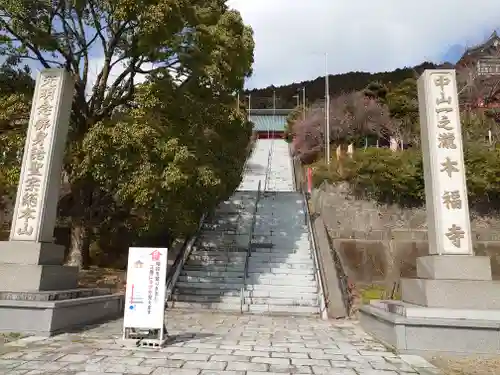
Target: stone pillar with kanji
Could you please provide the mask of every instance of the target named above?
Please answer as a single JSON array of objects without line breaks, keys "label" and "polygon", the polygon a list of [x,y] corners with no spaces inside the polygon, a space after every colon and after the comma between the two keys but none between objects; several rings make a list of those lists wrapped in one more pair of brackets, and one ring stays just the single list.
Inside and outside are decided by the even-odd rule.
[{"label": "stone pillar with kanji", "polygon": [[[401,279],[402,301],[422,306],[438,308],[462,308],[479,309],[500,308],[500,290],[491,283],[492,277],[489,256],[474,256],[470,222],[462,139],[455,70],[426,70],[418,80],[418,88],[422,149],[424,171],[429,250],[429,255],[417,258],[417,279]],[[490,298],[484,298],[485,293],[489,293]]]},{"label": "stone pillar with kanji", "polygon": [[9,241],[0,242],[0,291],[8,291],[25,292],[72,289],[77,287],[77,268],[63,266],[64,254],[64,247],[54,243],[54,234],[60,190],[62,166],[68,131],[74,88],[74,80],[70,73],[62,69],[47,69],[40,72],[37,77],[18,184],[16,203],[14,208]]}]

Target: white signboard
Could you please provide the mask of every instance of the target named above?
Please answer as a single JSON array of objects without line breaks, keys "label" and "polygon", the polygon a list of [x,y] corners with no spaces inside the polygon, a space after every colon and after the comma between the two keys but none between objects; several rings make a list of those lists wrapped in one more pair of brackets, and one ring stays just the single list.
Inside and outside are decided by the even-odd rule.
[{"label": "white signboard", "polygon": [[426,70],[418,80],[418,90],[421,132],[425,183],[426,207],[428,222],[429,250],[430,254],[460,254],[469,255],[473,254],[463,152],[455,70]]},{"label": "white signboard", "polygon": [[57,210],[61,177],[61,171],[70,115],[74,82],[69,74],[63,69],[47,69],[39,73],[37,78],[21,168],[16,200],[11,229],[10,240],[52,242]]},{"label": "white signboard", "polygon": [[124,328],[158,329],[162,329],[164,325],[165,302],[167,257],[168,249],[164,248],[130,248],[128,260],[126,292],[125,299],[124,324]]}]

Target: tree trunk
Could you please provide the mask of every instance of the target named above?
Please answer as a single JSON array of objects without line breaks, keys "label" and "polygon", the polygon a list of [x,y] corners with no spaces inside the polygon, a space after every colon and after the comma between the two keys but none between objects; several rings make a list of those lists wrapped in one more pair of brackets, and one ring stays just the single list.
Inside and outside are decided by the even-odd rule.
[{"label": "tree trunk", "polygon": [[71,187],[71,193],[73,200],[70,212],[71,218],[70,246],[66,264],[81,269],[87,269],[90,264],[90,246],[92,238],[92,227],[90,219],[90,212],[92,204],[92,190],[86,182]]},{"label": "tree trunk", "polygon": [[90,253],[91,233],[91,229],[83,222],[72,223],[71,231],[71,235],[70,248],[68,257],[67,261],[67,265],[79,267],[77,268],[81,269],[88,269],[90,261]]}]

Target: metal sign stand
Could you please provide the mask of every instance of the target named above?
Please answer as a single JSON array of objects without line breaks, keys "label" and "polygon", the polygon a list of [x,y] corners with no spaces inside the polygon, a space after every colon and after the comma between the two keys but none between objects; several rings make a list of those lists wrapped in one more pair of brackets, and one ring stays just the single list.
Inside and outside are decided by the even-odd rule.
[{"label": "metal sign stand", "polygon": [[141,328],[125,327],[123,335],[123,340],[126,346],[133,346],[144,348],[158,349],[164,346],[168,338],[168,333],[164,324],[163,329],[147,329]]},{"label": "metal sign stand", "polygon": [[122,340],[124,346],[141,348],[158,349],[164,346],[168,337],[165,321],[166,268],[168,256],[168,249],[148,248],[130,248],[127,272],[127,280]]}]

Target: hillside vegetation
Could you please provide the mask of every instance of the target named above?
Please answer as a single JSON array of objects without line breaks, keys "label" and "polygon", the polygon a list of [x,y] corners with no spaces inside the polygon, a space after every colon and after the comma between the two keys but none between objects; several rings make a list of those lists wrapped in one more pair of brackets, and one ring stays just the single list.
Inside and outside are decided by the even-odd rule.
[{"label": "hillside vegetation", "polygon": [[[399,83],[409,78],[414,78],[426,69],[442,68],[450,68],[450,64],[441,65],[439,66],[430,62],[425,62],[414,67],[408,67],[399,69],[389,72],[371,73],[361,72],[350,72],[342,74],[330,75],[329,79],[330,87],[330,95],[334,97],[344,93],[362,90],[371,82],[377,81],[390,87]],[[307,103],[312,104],[318,102],[324,102],[325,94],[325,77],[321,76],[313,80],[305,81],[277,87],[271,86],[259,89],[247,90],[246,95],[251,94],[252,108],[260,109],[265,108],[272,108],[273,91],[275,91],[277,100],[276,104],[278,108],[293,108],[296,104],[296,98],[294,97],[304,86],[306,90]]]}]

